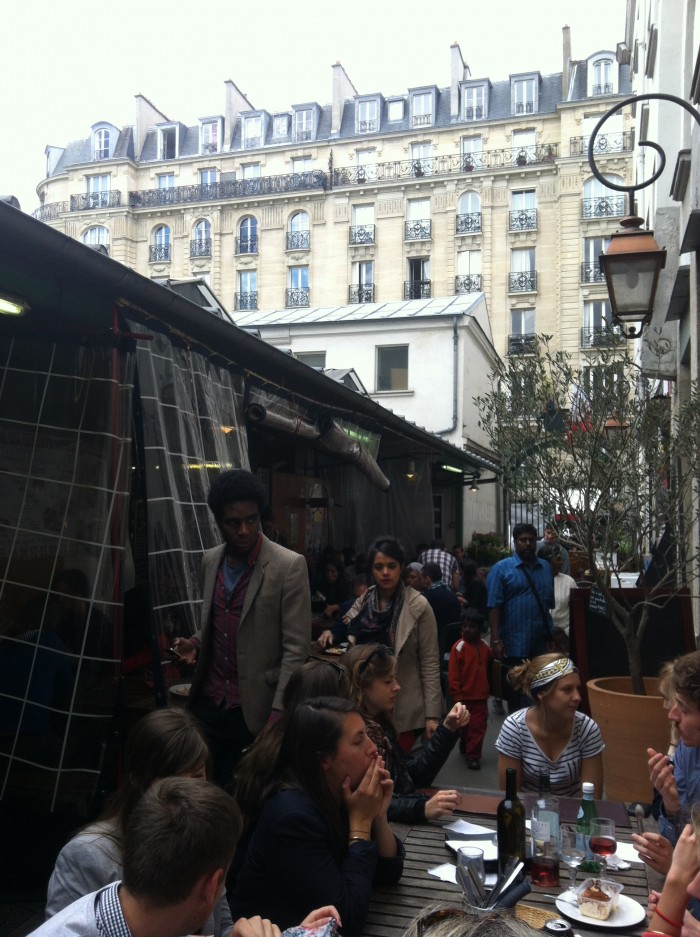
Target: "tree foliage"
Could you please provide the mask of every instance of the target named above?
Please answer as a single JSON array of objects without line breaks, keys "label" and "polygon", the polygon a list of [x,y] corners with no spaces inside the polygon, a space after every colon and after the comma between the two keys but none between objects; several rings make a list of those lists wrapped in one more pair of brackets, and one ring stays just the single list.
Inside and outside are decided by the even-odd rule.
[{"label": "tree foliage", "polygon": [[[573,545],[585,554],[590,575],[605,594],[613,622],[625,638],[635,692],[643,692],[639,646],[652,607],[662,605],[694,579],[699,557],[691,536],[699,517],[698,484],[698,453],[700,438],[700,393],[692,386],[683,403],[674,408],[660,381],[645,376],[628,348],[611,331],[596,351],[585,357],[581,366],[573,365],[570,353],[551,349],[550,336],[539,336],[531,354],[508,357],[491,374],[490,389],[476,399],[481,422],[504,466],[504,484],[510,499],[538,507],[545,518],[559,521]],[[643,600],[634,604],[623,593],[609,590],[619,584],[618,573],[628,571],[643,572],[651,550],[655,552]]]}]

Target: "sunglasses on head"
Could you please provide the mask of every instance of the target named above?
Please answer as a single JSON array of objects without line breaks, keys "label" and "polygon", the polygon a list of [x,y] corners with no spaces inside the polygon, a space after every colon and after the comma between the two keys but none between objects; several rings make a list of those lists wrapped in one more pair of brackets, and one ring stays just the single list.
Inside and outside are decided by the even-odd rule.
[{"label": "sunglasses on head", "polygon": [[385,645],[379,644],[367,658],[358,665],[357,671],[359,676],[363,676],[370,664],[373,660],[386,661],[394,657],[393,649]]},{"label": "sunglasses on head", "polygon": [[336,660],[330,659],[322,659],[313,655],[308,655],[305,662],[306,663],[313,661],[314,662],[332,667],[336,671],[338,684],[342,681],[343,676],[347,674],[347,669],[343,664]]}]

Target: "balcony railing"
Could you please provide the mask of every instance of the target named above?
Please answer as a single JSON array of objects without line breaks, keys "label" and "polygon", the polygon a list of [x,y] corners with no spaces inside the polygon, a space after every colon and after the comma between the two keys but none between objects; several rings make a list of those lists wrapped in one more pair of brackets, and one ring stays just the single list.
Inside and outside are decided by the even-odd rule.
[{"label": "balcony railing", "polygon": [[310,250],[310,230],[303,230],[301,231],[291,231],[286,233],[286,250]]},{"label": "balcony railing", "polygon": [[43,222],[54,220],[64,213],[69,212],[69,203],[65,201],[45,204],[36,209],[32,213],[32,217]]},{"label": "balcony railing", "polygon": [[307,142],[311,141],[312,137],[312,129],[297,129],[294,134],[294,138],[295,142]]},{"label": "balcony railing", "polygon": [[485,118],[485,108],[482,104],[476,106],[465,106],[464,111],[464,119],[469,121],[474,120],[480,120]]},{"label": "balcony railing", "polygon": [[431,280],[413,280],[404,282],[404,299],[409,300],[418,299],[431,298]]},{"label": "balcony railing", "polygon": [[208,143],[204,143],[202,146],[202,153],[205,155],[211,155],[215,154],[219,152],[219,148],[217,142],[212,142]]},{"label": "balcony railing", "polygon": [[581,264],[581,283],[605,283],[605,277],[602,271],[601,271],[599,263],[587,263],[585,262]]},{"label": "balcony railing", "polygon": [[300,307],[309,306],[310,300],[310,288],[287,288],[285,296],[285,303],[286,307]]},{"label": "balcony railing", "polygon": [[70,211],[82,211],[120,207],[121,203],[121,192],[118,190],[109,190],[111,191],[96,192],[79,195],[72,195],[70,198]]},{"label": "balcony railing", "polygon": [[258,237],[255,235],[245,237],[236,237],[235,242],[235,255],[248,254],[258,254]]},{"label": "balcony railing", "polygon": [[456,234],[473,234],[481,232],[482,228],[482,212],[472,212],[470,213],[460,214],[456,216]]},{"label": "balcony railing", "polygon": [[621,217],[625,215],[626,207],[626,198],[623,194],[619,195],[604,196],[593,198],[586,198],[582,199],[582,219],[588,219],[615,217]]},{"label": "balcony railing", "polygon": [[362,303],[369,303],[374,302],[374,284],[369,284],[367,285],[350,285],[348,293],[348,302],[351,304]]},{"label": "balcony railing", "polygon": [[592,95],[597,95],[610,94],[614,93],[613,83],[605,83],[603,84],[594,84],[592,87]]},{"label": "balcony railing", "polygon": [[255,137],[245,137],[243,144],[244,149],[253,149],[260,148],[262,144],[262,139],[259,135]]},{"label": "balcony railing", "polygon": [[[602,155],[611,153],[630,152],[634,149],[634,135],[632,130],[618,133],[599,134],[594,140],[594,155]],[[587,157],[590,137],[586,136],[570,137],[570,156]]]},{"label": "balcony railing", "polygon": [[509,231],[528,230],[536,230],[537,226],[537,209],[533,208],[531,209],[522,209],[509,211]]},{"label": "balcony railing", "polygon": [[165,244],[157,245],[153,244],[149,246],[149,263],[160,262],[169,262],[171,259],[171,244]]},{"label": "balcony railing", "polygon": [[455,294],[461,294],[475,292],[480,292],[482,288],[482,274],[469,274],[467,275],[458,275],[455,279]]},{"label": "balcony railing", "polygon": [[508,293],[523,292],[532,292],[537,290],[537,275],[536,271],[520,271],[508,273]]},{"label": "balcony railing", "polygon": [[412,115],[411,124],[412,127],[426,126],[430,126],[432,124],[433,118],[432,112],[428,114],[416,114]]},{"label": "balcony railing", "polygon": [[405,231],[404,240],[427,240],[431,239],[431,219],[405,221]]},{"label": "balcony railing", "polygon": [[131,208],[148,208],[196,202],[216,200],[225,200],[272,195],[280,193],[327,188],[327,176],[322,170],[311,170],[305,172],[245,179],[220,181],[208,184],[197,184],[167,188],[133,191],[129,192],[129,203]]},{"label": "balcony railing", "polygon": [[211,256],[211,252],[212,240],[209,238],[202,238],[198,239],[190,240],[190,258],[201,257],[207,257]]},{"label": "balcony railing", "polygon": [[375,244],[375,224],[368,225],[358,225],[350,226],[349,231],[349,244],[354,245]]},{"label": "balcony railing", "polygon": [[535,333],[524,333],[526,334],[509,335],[508,340],[508,355],[521,355],[534,353],[537,345],[537,337]]},{"label": "balcony railing", "polygon": [[534,111],[534,102],[531,101],[527,102],[519,102],[515,104],[514,109],[514,114],[533,113]]},{"label": "balcony railing", "polygon": [[378,119],[370,119],[368,120],[362,120],[358,121],[357,126],[357,133],[365,133],[376,132],[378,128]]},{"label": "balcony railing", "polygon": [[258,306],[258,294],[257,290],[252,292],[236,292],[234,298],[234,304],[235,310],[257,310]]},{"label": "balcony railing", "polygon": [[621,332],[617,327],[603,326],[595,326],[581,328],[581,348],[606,348],[613,347],[622,343],[626,340]]}]

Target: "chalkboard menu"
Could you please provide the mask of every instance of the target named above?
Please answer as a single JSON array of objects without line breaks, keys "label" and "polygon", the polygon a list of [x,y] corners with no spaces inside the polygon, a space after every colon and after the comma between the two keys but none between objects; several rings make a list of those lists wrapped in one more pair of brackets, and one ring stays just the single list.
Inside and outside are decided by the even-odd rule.
[{"label": "chalkboard menu", "polygon": [[[624,639],[610,618],[608,604],[602,591],[595,586],[573,589],[571,595],[570,653],[579,670],[583,688],[588,680],[600,677],[629,675],[628,657]],[[662,607],[653,609],[641,643],[642,668],[644,676],[657,676],[664,662],[696,649],[690,594],[688,590],[682,590],[677,594],[663,601]],[[613,597],[623,596],[633,605],[643,600],[644,590],[639,588],[611,590]],[[584,691],[581,709],[587,710],[587,698]]]}]

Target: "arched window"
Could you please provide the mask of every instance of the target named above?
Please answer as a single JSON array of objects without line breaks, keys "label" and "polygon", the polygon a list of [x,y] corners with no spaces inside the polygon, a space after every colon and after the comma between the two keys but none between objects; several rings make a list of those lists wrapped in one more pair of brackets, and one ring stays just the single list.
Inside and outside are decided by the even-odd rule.
[{"label": "arched window", "polygon": [[258,254],[258,231],[257,218],[250,216],[243,218],[239,227],[239,236],[236,242],[236,254]]},{"label": "arched window", "polygon": [[211,225],[209,221],[205,219],[201,219],[193,226],[193,236],[190,246],[190,257],[211,256]]},{"label": "arched window", "polygon": [[82,239],[83,243],[92,247],[96,247],[105,248],[108,253],[109,249],[109,231],[105,226],[99,225],[89,227],[83,234]]},{"label": "arched window", "polygon": [[160,225],[154,229],[149,250],[149,262],[171,261],[171,230],[169,226],[165,225]]},{"label": "arched window", "polygon": [[456,219],[456,234],[465,234],[480,233],[482,226],[482,218],[480,196],[475,192],[469,191],[462,194],[459,200],[458,207],[458,213]]},{"label": "arched window", "polygon": [[[625,215],[626,207],[626,194],[609,188],[594,177],[590,177],[584,184],[583,190],[582,213],[582,218],[620,217]],[[623,184],[623,180],[620,176],[612,174],[605,174],[605,179],[616,184]]]},{"label": "arched window", "polygon": [[287,236],[287,250],[303,250],[310,249],[310,226],[308,213],[304,211],[300,211],[293,214],[289,221]]},{"label": "arched window", "polygon": [[99,160],[109,158],[110,154],[110,134],[109,130],[105,128],[101,128],[94,133],[94,156],[95,160]]}]

